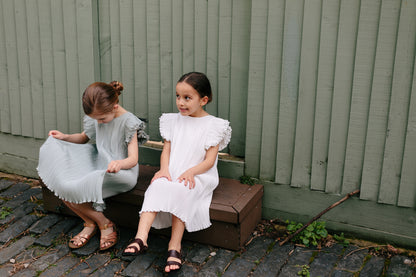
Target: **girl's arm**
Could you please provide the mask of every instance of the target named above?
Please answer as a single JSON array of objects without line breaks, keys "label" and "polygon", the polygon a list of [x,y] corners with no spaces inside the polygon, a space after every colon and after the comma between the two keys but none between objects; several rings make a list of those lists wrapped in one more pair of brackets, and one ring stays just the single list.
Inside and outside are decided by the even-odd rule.
[{"label": "girl's arm", "polygon": [[180,183],[181,182],[184,181],[185,186],[189,184],[189,189],[193,189],[195,187],[195,183],[194,176],[197,175],[201,174],[207,171],[214,166],[217,156],[219,149],[219,145],[211,147],[206,151],[206,155],[204,161],[197,165],[189,169],[183,173],[181,175],[178,179]]},{"label": "girl's arm", "polygon": [[81,144],[84,144],[88,142],[89,140],[88,136],[84,133],[86,132],[71,134],[65,134],[57,130],[51,130],[50,132],[49,130],[48,136],[51,136],[57,139],[63,140],[69,142]]},{"label": "girl's arm", "polygon": [[109,165],[108,166],[107,172],[112,173],[116,173],[121,170],[129,169],[135,166],[138,162],[138,155],[139,157],[138,148],[138,144],[137,133],[136,131],[128,145],[128,157],[122,160],[117,160],[111,161]]},{"label": "girl's arm", "polygon": [[169,163],[171,147],[171,142],[165,140],[164,142],[163,149],[161,154],[160,163],[160,170],[157,172],[155,174],[151,181],[151,183],[156,179],[164,177],[171,181],[171,177],[169,171]]}]

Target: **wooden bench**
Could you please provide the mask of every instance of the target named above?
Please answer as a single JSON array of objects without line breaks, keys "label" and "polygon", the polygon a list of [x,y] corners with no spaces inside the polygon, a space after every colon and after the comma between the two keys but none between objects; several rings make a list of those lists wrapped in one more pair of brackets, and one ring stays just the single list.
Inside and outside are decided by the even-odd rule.
[{"label": "wooden bench", "polygon": [[[247,240],[261,218],[263,186],[257,184],[252,186],[241,184],[238,180],[221,178],[219,184],[214,192],[212,202],[210,208],[211,227],[201,231],[195,232],[185,232],[184,237],[186,239],[233,250],[238,250]],[[106,207],[105,214],[118,225],[136,229],[138,224],[140,208],[143,202],[145,191],[158,167],[140,165],[140,172],[137,184],[135,188],[128,192],[106,199]],[[74,215],[51,191],[44,186],[42,186],[44,205],[46,210],[70,215]],[[162,233],[168,235],[170,234],[170,228],[161,230],[157,230],[152,228],[152,232]]]}]

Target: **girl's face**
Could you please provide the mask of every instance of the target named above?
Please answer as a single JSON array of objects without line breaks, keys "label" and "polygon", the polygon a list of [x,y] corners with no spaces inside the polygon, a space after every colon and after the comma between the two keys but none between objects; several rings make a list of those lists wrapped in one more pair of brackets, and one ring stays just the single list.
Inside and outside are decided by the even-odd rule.
[{"label": "girl's face", "polygon": [[97,120],[98,123],[108,123],[112,121],[116,116],[117,106],[119,105],[115,105],[112,111],[107,113],[102,113],[95,111],[92,114],[88,115],[90,117],[96,120]]},{"label": "girl's face", "polygon": [[181,82],[176,84],[176,104],[179,111],[182,115],[187,116],[198,117],[206,115],[206,113],[203,109],[203,106],[208,103],[208,98],[209,97],[205,96],[201,98],[198,92],[190,85],[185,82]]}]

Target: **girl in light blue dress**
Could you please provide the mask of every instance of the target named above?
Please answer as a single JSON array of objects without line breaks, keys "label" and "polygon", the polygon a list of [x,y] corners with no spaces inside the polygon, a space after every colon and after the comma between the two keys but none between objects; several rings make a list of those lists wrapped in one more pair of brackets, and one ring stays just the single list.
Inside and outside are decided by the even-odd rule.
[{"label": "girl in light blue dress", "polygon": [[131,190],[136,184],[139,172],[138,161],[138,145],[145,142],[148,137],[144,131],[144,123],[134,115],[119,105],[119,99],[123,86],[120,82],[114,81],[109,84],[101,82],[94,83],[87,87],[82,97],[82,103],[85,114],[84,121],[84,129],[82,133],[66,134],[56,130],[50,130],[48,139],[40,148],[38,171],[40,177],[45,185],[57,196],[76,214],[84,220],[84,229],[69,241],[69,248],[79,248],[85,245],[97,231],[97,225],[101,232],[100,250],[105,250],[115,245],[117,241],[117,234],[115,226],[102,212],[105,208],[104,199],[117,194]]}]

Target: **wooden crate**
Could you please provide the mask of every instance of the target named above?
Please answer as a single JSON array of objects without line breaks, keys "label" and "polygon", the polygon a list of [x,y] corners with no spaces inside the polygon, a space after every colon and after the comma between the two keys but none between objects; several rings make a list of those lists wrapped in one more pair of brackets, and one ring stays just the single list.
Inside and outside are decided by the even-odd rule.
[{"label": "wooden crate", "polygon": [[[210,208],[211,227],[201,231],[195,232],[185,232],[184,238],[190,240],[208,244],[233,250],[237,250],[243,245],[250,235],[261,218],[263,186],[258,184],[251,186],[242,184],[237,180],[232,179],[220,178],[220,183],[214,192],[212,202]],[[138,224],[140,208],[143,202],[145,190],[150,183],[151,179],[158,168],[144,165],[140,165],[140,174],[136,187],[128,192],[106,199],[106,207],[105,214],[118,225],[136,229]],[[44,206],[46,210],[70,215],[73,214],[53,193],[43,186],[43,192]],[[151,231],[168,235],[170,234],[170,228],[161,230],[152,229]]]}]

